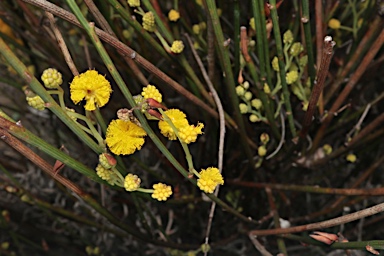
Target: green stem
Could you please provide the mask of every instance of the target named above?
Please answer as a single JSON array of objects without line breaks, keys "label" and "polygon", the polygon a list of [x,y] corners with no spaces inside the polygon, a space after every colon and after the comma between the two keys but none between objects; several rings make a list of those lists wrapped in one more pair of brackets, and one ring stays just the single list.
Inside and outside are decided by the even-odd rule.
[{"label": "green stem", "polygon": [[235,115],[235,119],[238,125],[240,137],[246,154],[251,165],[254,169],[255,163],[253,158],[253,154],[247,141],[247,139],[244,121],[239,109],[239,100],[237,96],[235,88],[236,86],[231,66],[231,62],[229,56],[228,49],[224,45],[225,40],[217,11],[216,5],[214,0],[206,0],[207,7],[209,12],[210,19],[212,20],[213,27],[216,39],[217,44],[217,48],[222,67],[225,75],[228,94],[231,95],[230,100],[231,98],[232,107]]},{"label": "green stem", "polygon": [[270,2],[271,6],[270,11],[271,9],[271,14],[275,39],[279,65],[279,72],[281,80],[284,98],[284,101],[286,109],[286,113],[292,137],[296,137],[296,130],[294,124],[293,114],[291,105],[290,100],[290,95],[288,87],[286,81],[286,76],[284,59],[283,52],[281,36],[276,5],[276,0],[271,0]]},{"label": "green stem", "polygon": [[309,4],[308,0],[303,0],[302,3],[303,14],[301,19],[303,23],[305,39],[305,45],[307,50],[308,60],[308,66],[307,64],[310,80],[311,88],[313,87],[316,75],[315,64],[314,56],[313,51],[313,47],[310,23],[309,8]]}]

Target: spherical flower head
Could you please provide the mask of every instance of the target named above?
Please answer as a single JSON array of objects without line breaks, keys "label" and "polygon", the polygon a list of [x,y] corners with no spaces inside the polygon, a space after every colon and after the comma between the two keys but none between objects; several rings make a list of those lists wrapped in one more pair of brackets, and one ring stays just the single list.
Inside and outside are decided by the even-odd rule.
[{"label": "spherical flower head", "polygon": [[352,163],[356,162],[357,158],[355,154],[351,153],[347,155],[346,158],[347,161]]},{"label": "spherical flower head", "polygon": [[326,155],[330,155],[332,153],[332,149],[333,150],[331,145],[327,144],[323,145],[323,150]]},{"label": "spherical flower head", "polygon": [[106,132],[106,143],[111,151],[112,152],[117,155],[126,155],[133,154],[136,150],[140,150],[145,141],[144,138],[147,135],[143,128],[134,123],[130,121],[124,121],[119,119],[117,120],[113,120],[109,125]]},{"label": "spherical flower head", "polygon": [[131,7],[139,7],[140,5],[140,0],[127,0],[128,5]]},{"label": "spherical flower head", "polygon": [[246,114],[248,112],[248,108],[247,104],[243,103],[240,103],[239,105],[240,113],[242,114]]},{"label": "spherical flower head", "polygon": [[286,75],[286,80],[287,84],[292,84],[298,80],[298,72],[295,70],[293,70],[289,72]]},{"label": "spherical flower head", "polygon": [[235,88],[235,89],[238,96],[243,96],[244,95],[246,90],[245,89],[243,86],[239,85]]},{"label": "spherical flower head", "polygon": [[251,104],[255,109],[260,110],[262,106],[262,101],[259,99],[256,98],[252,100],[251,103]]},{"label": "spherical flower head", "polygon": [[55,69],[51,68],[47,68],[49,69],[44,70],[42,74],[41,78],[46,88],[51,89],[59,87],[62,83],[62,74]]},{"label": "spherical flower head", "polygon": [[198,35],[200,32],[200,28],[199,24],[195,24],[192,26],[192,30],[194,34]]},{"label": "spherical flower head", "polygon": [[290,44],[292,43],[294,39],[293,36],[293,32],[292,34],[291,30],[287,30],[283,35],[283,40],[284,44]]},{"label": "spherical flower head", "polygon": [[96,168],[96,174],[102,179],[108,182],[110,181],[112,177],[112,173],[114,173],[110,170],[105,168],[100,164],[98,164]]},{"label": "spherical flower head", "polygon": [[160,103],[162,102],[162,95],[159,91],[155,86],[149,84],[149,85],[143,88],[141,95],[145,98],[143,99],[147,99],[151,98],[155,100]]},{"label": "spherical flower head", "polygon": [[115,166],[116,166],[117,162],[115,158],[111,155],[107,153],[103,153],[99,155],[99,164],[106,169],[110,169]]},{"label": "spherical flower head", "polygon": [[224,181],[222,176],[218,168],[212,167],[210,167],[206,169],[202,169],[202,170],[199,174],[201,175],[200,176],[197,182],[198,187],[202,190],[207,193],[213,193],[213,192],[217,185],[223,185]]},{"label": "spherical flower head", "polygon": [[334,18],[333,18],[331,19],[330,19],[328,23],[328,27],[330,27],[332,29],[336,30],[340,28],[341,24],[339,20]]},{"label": "spherical flower head", "polygon": [[278,58],[279,57],[275,56],[272,61],[272,68],[276,71],[278,72],[279,70]]},{"label": "spherical flower head", "polygon": [[203,133],[202,130],[203,127],[204,129],[204,124],[200,123],[199,122],[197,126],[191,125],[186,126],[180,129],[178,135],[179,133],[179,139],[180,137],[181,141],[187,144],[191,143],[196,141],[198,135]]},{"label": "spherical flower head", "polygon": [[43,111],[45,108],[45,104],[41,97],[37,95],[33,96],[30,97],[28,95],[26,98],[28,105],[35,109],[40,110],[38,111]]},{"label": "spherical flower head", "polygon": [[87,111],[92,111],[96,109],[96,107],[101,107],[105,105],[109,101],[110,95],[112,91],[111,86],[108,80],[104,76],[100,75],[97,71],[93,70],[89,70],[79,75],[74,78],[70,85],[70,89],[71,97],[72,101],[76,104],[83,100],[83,99],[87,101],[84,107]]},{"label": "spherical flower head", "polygon": [[254,17],[252,17],[249,22],[249,24],[253,30],[256,30],[255,26],[255,22]]},{"label": "spherical flower head", "polygon": [[127,191],[132,192],[130,191],[135,191],[139,188],[140,188],[141,179],[136,175],[129,173],[125,178],[124,183],[124,187]]},{"label": "spherical flower head", "polygon": [[162,183],[158,183],[153,185],[154,192],[152,194],[152,198],[156,199],[159,201],[165,201],[172,195],[172,191],[171,187],[167,185]]},{"label": "spherical flower head", "polygon": [[[188,126],[189,124],[185,114],[181,111],[177,109],[170,109],[163,112],[166,114],[166,115],[172,122],[178,131],[182,128]],[[176,134],[172,128],[166,121],[162,120],[160,120],[158,124],[161,133],[170,140],[176,140],[177,138]]]},{"label": "spherical flower head", "polygon": [[184,45],[182,41],[180,40],[176,40],[172,43],[171,50],[173,53],[178,54],[182,52],[184,48]]},{"label": "spherical flower head", "polygon": [[263,145],[261,146],[259,146],[258,149],[258,154],[260,157],[264,157],[266,155],[267,151],[266,147]]},{"label": "spherical flower head", "polygon": [[142,25],[144,29],[150,32],[154,32],[156,29],[155,22],[155,18],[153,13],[152,12],[148,12],[143,15],[143,21]]},{"label": "spherical flower head", "polygon": [[253,95],[252,93],[248,91],[248,93],[247,91],[244,95],[244,98],[248,101],[250,101],[252,99]]},{"label": "spherical flower head", "polygon": [[171,9],[168,14],[168,17],[170,21],[175,22],[180,18],[180,13],[177,11],[173,9]]},{"label": "spherical flower head", "polygon": [[261,120],[257,115],[253,114],[252,113],[249,117],[250,122],[254,123],[257,122],[261,121]]},{"label": "spherical flower head", "polygon": [[289,52],[291,56],[297,56],[304,50],[303,45],[299,42],[295,42],[290,48]]}]

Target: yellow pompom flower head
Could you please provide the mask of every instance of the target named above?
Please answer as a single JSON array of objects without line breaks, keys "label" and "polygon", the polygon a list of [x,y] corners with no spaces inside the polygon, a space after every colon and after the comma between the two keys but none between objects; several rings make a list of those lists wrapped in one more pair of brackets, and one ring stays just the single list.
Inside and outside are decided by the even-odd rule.
[{"label": "yellow pompom flower head", "polygon": [[173,9],[171,9],[168,14],[168,17],[170,21],[175,22],[180,18],[180,13],[177,11]]},{"label": "yellow pompom flower head", "polygon": [[177,54],[181,53],[183,51],[184,47],[184,45],[182,41],[180,40],[175,40],[172,44],[171,48],[171,52]]},{"label": "yellow pompom flower head", "polygon": [[[179,130],[189,125],[188,121],[185,114],[181,111],[177,109],[170,109],[163,112],[168,117],[178,131]],[[160,130],[162,134],[170,140],[176,140],[177,136],[175,132],[172,127],[168,124],[168,122],[164,120],[160,120],[158,125]]]},{"label": "yellow pompom flower head", "polygon": [[86,103],[84,107],[87,111],[91,111],[96,110],[97,107],[101,107],[105,105],[109,100],[110,95],[112,91],[111,86],[108,80],[104,76],[100,75],[97,71],[93,70],[89,70],[79,75],[74,78],[70,85],[70,89],[71,97],[72,101],[76,104],[83,100],[86,100]]},{"label": "yellow pompom flower head", "polygon": [[128,5],[131,7],[139,7],[140,5],[140,0],[127,0]]},{"label": "yellow pompom flower head", "polygon": [[197,182],[198,187],[202,190],[207,193],[213,193],[218,184],[223,185],[224,181],[222,176],[218,168],[214,167],[210,167],[206,169],[202,169],[202,170],[199,174],[199,178]]},{"label": "yellow pompom flower head", "polygon": [[106,143],[111,151],[112,152],[117,155],[126,155],[133,154],[136,150],[140,150],[145,141],[144,137],[147,135],[143,128],[142,128],[133,122],[129,121],[119,120],[113,120],[109,125],[106,132]]},{"label": "yellow pompom flower head", "polygon": [[172,191],[171,187],[167,185],[162,183],[158,183],[153,185],[153,189],[152,198],[156,199],[159,201],[165,201],[172,195]]},{"label": "yellow pompom flower head", "polygon": [[162,95],[159,91],[155,86],[148,84],[150,85],[148,85],[142,89],[142,93],[141,94],[144,98],[145,99],[149,99],[151,98],[155,100],[160,103],[162,102]]},{"label": "yellow pompom flower head", "polygon": [[143,20],[142,25],[144,29],[150,32],[154,32],[156,29],[155,18],[153,13],[152,12],[148,12],[143,15]]},{"label": "yellow pompom flower head", "polygon": [[130,191],[135,191],[140,188],[141,179],[136,175],[129,173],[125,178],[124,183],[124,187],[127,191],[132,192]]}]

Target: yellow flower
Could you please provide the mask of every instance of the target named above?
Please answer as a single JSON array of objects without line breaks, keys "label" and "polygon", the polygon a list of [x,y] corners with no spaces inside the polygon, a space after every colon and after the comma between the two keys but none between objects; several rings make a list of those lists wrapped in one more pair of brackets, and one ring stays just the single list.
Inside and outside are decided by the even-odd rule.
[{"label": "yellow flower", "polygon": [[339,20],[334,18],[333,18],[329,20],[328,25],[331,29],[335,29],[336,30],[340,28],[341,24]]},{"label": "yellow flower", "polygon": [[124,188],[128,191],[135,191],[139,188],[140,188],[141,179],[136,175],[129,173],[125,178],[124,184]]},{"label": "yellow flower", "polygon": [[221,184],[221,185],[225,184],[222,176],[220,173],[219,169],[214,167],[210,167],[206,169],[202,169],[202,170],[199,174],[201,175],[200,176],[197,182],[198,187],[202,190],[207,193],[213,193],[213,192],[217,185]]},{"label": "yellow flower", "polygon": [[[173,124],[176,128],[178,130],[189,125],[187,118],[186,120],[186,115],[181,111],[177,109],[170,109],[165,111],[164,110],[165,115],[171,120]],[[169,138],[171,140],[175,140],[178,138],[177,137],[174,131],[170,125],[165,121],[164,120],[160,120],[158,125],[161,132],[164,136]]]},{"label": "yellow flower", "polygon": [[131,7],[139,7],[140,5],[140,0],[127,0],[128,5]]},{"label": "yellow flower", "polygon": [[252,17],[249,22],[249,24],[253,30],[256,30],[255,26],[255,22],[254,17]]},{"label": "yellow flower", "polygon": [[347,155],[346,159],[347,161],[352,163],[356,162],[357,158],[355,154],[351,153]]},{"label": "yellow flower", "polygon": [[176,22],[180,17],[180,13],[177,11],[173,9],[171,9],[168,14],[168,17],[170,21]]},{"label": "yellow flower", "polygon": [[184,127],[179,130],[179,137],[181,140],[183,142],[187,144],[192,143],[190,142],[195,142],[197,138],[197,135],[204,133],[201,131],[204,126],[204,124],[200,123],[199,122],[197,126],[191,125],[189,125]]},{"label": "yellow flower", "polygon": [[41,78],[45,86],[45,87],[50,89],[59,87],[62,83],[62,75],[58,70],[51,68],[47,68],[49,69],[44,70],[42,75]]},{"label": "yellow flower", "polygon": [[72,101],[76,104],[85,99],[86,101],[84,108],[89,111],[92,111],[96,109],[96,107],[101,107],[105,105],[109,100],[110,95],[112,91],[110,83],[106,80],[104,76],[100,75],[97,71],[93,70],[89,70],[75,77],[70,85],[70,89],[71,97]]},{"label": "yellow flower", "polygon": [[142,25],[144,29],[150,32],[154,32],[156,30],[155,19],[154,14],[152,12],[148,12],[143,15],[143,21]]},{"label": "yellow flower", "polygon": [[200,28],[199,24],[195,24],[192,26],[192,30],[194,34],[198,35],[200,32]]},{"label": "yellow flower", "polygon": [[184,48],[184,45],[182,41],[180,40],[176,40],[172,43],[171,50],[172,52],[178,54],[182,52]]},{"label": "yellow flower", "polygon": [[106,143],[112,152],[117,155],[126,155],[133,154],[136,150],[140,150],[145,141],[144,138],[147,134],[143,129],[134,123],[130,121],[124,121],[119,119],[117,120],[113,120],[109,125],[106,132]]},{"label": "yellow flower", "polygon": [[162,95],[159,91],[155,86],[149,84],[145,87],[143,89],[141,95],[146,99],[152,98],[153,99],[160,103],[162,102]]},{"label": "yellow flower", "polygon": [[159,183],[158,184],[154,184],[153,186],[154,192],[153,190],[152,198],[156,199],[159,201],[163,201],[168,200],[166,199],[172,195],[172,191],[171,187],[166,185],[167,184]]}]

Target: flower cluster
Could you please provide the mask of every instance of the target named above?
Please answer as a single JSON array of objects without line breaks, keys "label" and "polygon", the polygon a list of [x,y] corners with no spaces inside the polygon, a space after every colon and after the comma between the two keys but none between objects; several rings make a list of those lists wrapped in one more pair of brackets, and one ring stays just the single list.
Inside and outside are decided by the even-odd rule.
[{"label": "flower cluster", "polygon": [[[284,50],[283,48],[286,75],[285,78],[287,84],[291,86],[291,90],[302,102],[304,111],[308,104],[308,100],[310,93],[310,81],[308,78],[306,83],[302,83],[301,79],[308,61],[308,56],[302,54],[304,49],[302,44],[299,42],[294,42],[293,33],[289,30],[283,34]],[[278,73],[280,71],[279,62],[276,55],[272,60],[271,65],[273,70]],[[282,88],[280,76],[277,74],[277,82],[275,87],[271,94],[274,95]]]},{"label": "flower cluster", "polygon": [[170,140],[175,140],[179,138],[181,142],[188,144],[196,141],[198,135],[203,134],[202,129],[205,125],[199,122],[196,126],[190,125],[185,114],[181,111],[177,109],[170,109],[165,111],[164,110],[163,119],[164,120],[160,120],[158,125],[161,133]]},{"label": "flower cluster", "polygon": [[249,119],[252,123],[256,122],[265,121],[265,117],[263,117],[262,112],[263,107],[262,102],[259,98],[253,98],[254,96],[252,92],[248,91],[249,87],[249,82],[247,81],[242,82],[244,83],[239,84],[236,88],[236,92],[238,96],[243,102],[239,104],[240,113],[243,114],[250,114]]}]

